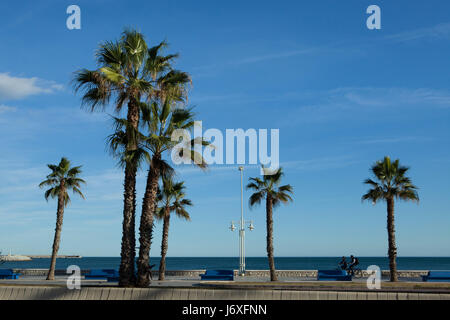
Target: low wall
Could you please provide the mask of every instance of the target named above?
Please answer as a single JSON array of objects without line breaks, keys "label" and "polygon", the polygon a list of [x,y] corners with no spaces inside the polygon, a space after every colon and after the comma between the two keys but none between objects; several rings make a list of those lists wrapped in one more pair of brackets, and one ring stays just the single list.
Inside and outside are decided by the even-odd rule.
[{"label": "low wall", "polygon": [[[317,270],[278,270],[276,274],[280,277],[293,278],[317,277]],[[166,276],[190,277],[198,277],[206,270],[166,270]],[[25,276],[45,276],[49,269],[14,269],[14,271]],[[417,278],[428,273],[428,270],[398,270],[398,276],[408,278]],[[270,277],[269,270],[246,270],[246,276],[253,277]],[[66,270],[56,270],[54,275],[66,275]],[[387,270],[382,270],[382,276],[388,277],[390,272]],[[152,271],[152,276],[157,277],[158,275],[158,271]],[[88,270],[81,270],[82,275],[84,275],[90,271]],[[238,270],[234,270],[235,276],[238,276]],[[363,276],[367,276],[367,272],[363,270]]]},{"label": "low wall", "polygon": [[61,287],[23,286],[0,286],[0,300],[450,300],[450,294],[434,293],[385,292],[375,291],[370,292],[364,291],[359,292],[343,291],[304,291],[282,290],[243,290],[221,289],[177,288],[157,288],[141,289],[135,288],[83,287],[79,290],[71,290]]}]

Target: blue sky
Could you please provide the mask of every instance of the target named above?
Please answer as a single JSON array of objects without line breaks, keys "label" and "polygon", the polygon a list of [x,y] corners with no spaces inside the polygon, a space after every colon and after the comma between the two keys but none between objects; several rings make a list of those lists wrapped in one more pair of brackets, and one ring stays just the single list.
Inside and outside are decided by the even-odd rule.
[{"label": "blue sky", "polygon": [[[194,106],[204,128],[280,129],[280,161],[286,172],[285,181],[295,187],[295,203],[275,210],[275,255],[280,256],[338,256],[352,254],[363,256],[383,256],[387,254],[386,209],[384,204],[373,206],[360,200],[367,188],[362,183],[374,161],[388,155],[411,167],[410,176],[420,189],[421,204],[397,203],[396,224],[399,256],[448,256],[450,244],[450,144],[450,82],[450,3],[446,1],[267,1],[192,1],[17,1],[0,3],[0,62],[0,250],[24,254],[49,254],[54,230],[56,202],[46,202],[38,185],[48,172],[46,163],[57,163],[63,155],[84,168],[86,202],[75,198],[66,210],[60,253],[90,256],[118,256],[120,252],[123,177],[114,160],[105,151],[105,138],[113,130],[107,113],[90,114],[80,108],[80,96],[73,93],[70,83],[72,73],[79,68],[95,68],[94,53],[100,41],[117,39],[125,26],[137,27],[151,45],[166,39],[171,45],[168,51],[181,53],[176,67],[192,74],[193,82],[189,103]],[[195,205],[191,210],[192,222],[172,220],[168,256],[236,256],[238,252],[238,235],[227,230],[230,220],[240,218],[239,172],[235,166],[215,166],[205,173],[185,167],[179,169],[178,178],[186,181],[188,195]],[[263,206],[251,210],[245,205],[246,218],[254,220],[256,229],[247,235],[247,255],[265,256],[265,215]],[[382,30],[367,30],[365,10],[371,3],[381,6]],[[66,9],[72,3],[81,7],[82,30],[66,29]],[[138,215],[144,188],[145,171],[141,171],[138,184]],[[157,224],[152,255],[159,255],[161,224]],[[246,167],[246,178],[260,174],[256,167]]]}]

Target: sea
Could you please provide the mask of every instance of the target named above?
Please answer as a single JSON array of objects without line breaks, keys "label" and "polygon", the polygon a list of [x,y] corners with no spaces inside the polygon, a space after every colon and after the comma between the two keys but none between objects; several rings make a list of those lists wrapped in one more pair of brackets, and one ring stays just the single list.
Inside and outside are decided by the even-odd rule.
[{"label": "sea", "polygon": [[[239,269],[239,257],[166,257],[166,270],[229,269]],[[306,270],[329,269],[335,269],[341,257],[277,257],[274,262],[277,270]],[[450,257],[397,257],[398,270],[450,270]],[[83,257],[79,258],[56,259],[56,269],[65,269],[71,265],[76,265],[83,269],[119,269],[120,257]],[[0,263],[0,268],[41,269],[45,269],[49,267],[50,259],[46,258],[41,258],[28,261],[8,262]],[[383,270],[389,270],[389,261],[387,257],[358,257],[361,269],[365,269],[370,265],[377,265]],[[246,270],[268,270],[268,264],[267,257],[246,257]],[[156,270],[159,266],[160,258],[156,257],[150,259],[150,264],[155,266],[151,269]]]}]

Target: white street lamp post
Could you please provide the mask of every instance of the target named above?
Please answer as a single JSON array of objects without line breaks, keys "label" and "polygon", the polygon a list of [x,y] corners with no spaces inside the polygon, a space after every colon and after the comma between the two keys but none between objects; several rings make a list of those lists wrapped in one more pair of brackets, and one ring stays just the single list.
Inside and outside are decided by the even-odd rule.
[{"label": "white street lamp post", "polygon": [[[245,226],[248,222],[250,231],[254,230],[253,221],[244,221],[243,208],[243,170],[244,168],[240,165],[239,170],[241,173],[241,217],[240,221],[235,224],[239,224],[239,256],[240,260],[239,265],[239,275],[244,277],[245,273]],[[233,231],[236,229],[234,220],[231,223],[230,230]]]}]

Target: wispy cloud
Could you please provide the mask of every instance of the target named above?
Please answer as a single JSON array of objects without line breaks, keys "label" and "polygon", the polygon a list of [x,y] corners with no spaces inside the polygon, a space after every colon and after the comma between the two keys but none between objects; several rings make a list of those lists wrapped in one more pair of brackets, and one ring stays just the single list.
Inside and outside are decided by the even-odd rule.
[{"label": "wispy cloud", "polygon": [[413,142],[413,143],[417,142],[421,142],[433,140],[430,138],[425,137],[409,136],[400,136],[398,137],[384,137],[380,138],[376,137],[370,137],[354,140],[348,142],[350,143],[363,144],[367,145],[376,144],[389,144],[400,143]]},{"label": "wispy cloud", "polygon": [[450,107],[450,92],[447,90],[440,90],[428,88],[403,88],[393,87],[389,88],[375,87],[345,87],[328,91],[330,98],[340,98],[341,101],[361,106],[373,107],[382,106],[398,106],[424,104],[428,105],[432,104],[441,107]]},{"label": "wispy cloud", "polygon": [[257,55],[250,57],[229,62],[230,64],[239,65],[244,64],[255,63],[270,60],[286,58],[292,57],[300,55],[309,54],[313,53],[317,51],[317,48],[311,48],[313,47],[310,48],[279,52],[271,54]]},{"label": "wispy cloud", "polygon": [[39,94],[47,94],[55,92],[63,89],[63,86],[52,81],[45,80],[35,77],[28,78],[24,77],[16,77],[12,76],[8,73],[0,73],[0,100],[14,100],[26,98],[26,97]]},{"label": "wispy cloud", "polygon": [[344,167],[352,165],[359,162],[350,156],[346,155],[340,155],[336,156],[325,157],[303,160],[299,160],[282,162],[280,166],[287,168],[299,170],[305,170],[309,171],[314,170],[324,170]]},{"label": "wispy cloud", "polygon": [[450,23],[442,23],[431,27],[421,28],[412,30],[398,33],[386,36],[387,40],[398,42],[405,42],[418,40],[423,39],[441,39],[446,38],[450,36]]},{"label": "wispy cloud", "polygon": [[[321,123],[336,120],[353,119],[359,114],[367,114],[367,112],[377,112],[381,110],[398,110],[409,111],[425,109],[436,110],[450,108],[450,91],[442,89],[422,88],[405,88],[393,87],[389,88],[377,87],[343,87],[329,90],[312,92],[304,95],[290,96],[288,105],[285,110],[289,116],[279,120],[275,125],[280,127],[287,126],[295,126],[301,123]],[[278,101],[285,99],[286,95],[280,95]]]},{"label": "wispy cloud", "polygon": [[242,58],[231,59],[220,63],[205,65],[201,66],[193,67],[193,70],[197,70],[200,72],[195,72],[193,76],[198,77],[209,76],[215,73],[211,71],[226,68],[232,66],[237,66],[262,62],[270,60],[283,59],[303,55],[311,54],[319,51],[322,48],[311,47],[306,48],[293,50],[287,50],[264,54],[260,54],[250,55],[246,57]]},{"label": "wispy cloud", "polygon": [[5,105],[0,105],[0,114],[9,112],[13,112],[17,110],[15,109],[17,108],[9,106]]}]

